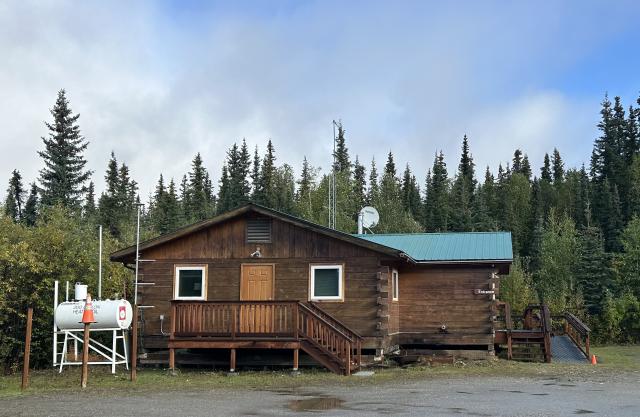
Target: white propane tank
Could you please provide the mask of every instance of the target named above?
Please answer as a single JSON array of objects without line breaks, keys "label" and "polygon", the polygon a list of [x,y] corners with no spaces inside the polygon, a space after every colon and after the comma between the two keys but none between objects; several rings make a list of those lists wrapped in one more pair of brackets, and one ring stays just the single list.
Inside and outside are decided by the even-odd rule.
[{"label": "white propane tank", "polygon": [[[132,305],[126,300],[110,300],[92,301],[92,305],[94,313],[95,323],[91,324],[91,329],[127,329],[130,325],[132,321]],[[85,305],[85,301],[61,302],[55,310],[55,323],[60,330],[78,330],[83,328],[81,321]]]},{"label": "white propane tank", "polygon": [[84,285],[78,282],[75,285],[75,295],[74,299],[77,301],[82,301],[86,300],[87,296],[87,285]]}]

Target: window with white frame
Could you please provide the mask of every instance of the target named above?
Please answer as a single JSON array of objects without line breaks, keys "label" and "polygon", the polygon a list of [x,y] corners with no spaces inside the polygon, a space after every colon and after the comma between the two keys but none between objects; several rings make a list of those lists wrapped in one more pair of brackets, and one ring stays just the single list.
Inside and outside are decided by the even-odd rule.
[{"label": "window with white frame", "polygon": [[343,265],[311,265],[310,278],[310,299],[313,301],[321,301],[325,300],[329,301],[334,300],[343,300]]},{"label": "window with white frame", "polygon": [[175,279],[174,298],[182,300],[204,300],[206,296],[205,288],[206,284],[206,268],[203,266],[179,266],[175,268]]},{"label": "window with white frame", "polygon": [[398,271],[394,269],[393,271],[392,269],[392,278],[391,282],[392,290],[392,300],[396,302],[399,298],[399,278]]}]

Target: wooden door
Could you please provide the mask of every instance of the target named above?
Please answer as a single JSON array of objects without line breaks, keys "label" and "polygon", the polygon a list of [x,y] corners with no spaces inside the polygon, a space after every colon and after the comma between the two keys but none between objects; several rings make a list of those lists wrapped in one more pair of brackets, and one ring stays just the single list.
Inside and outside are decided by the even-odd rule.
[{"label": "wooden door", "polygon": [[[260,301],[273,300],[274,296],[274,264],[243,264],[241,270],[240,301]],[[256,304],[249,303],[240,305],[240,333],[273,333],[273,329],[274,305],[256,303]]]}]

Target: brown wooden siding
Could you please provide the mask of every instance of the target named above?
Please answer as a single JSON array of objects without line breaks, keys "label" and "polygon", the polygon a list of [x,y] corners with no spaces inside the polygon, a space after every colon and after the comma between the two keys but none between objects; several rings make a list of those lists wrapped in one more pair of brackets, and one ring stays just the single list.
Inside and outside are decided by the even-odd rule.
[{"label": "brown wooden siding", "polygon": [[[400,270],[399,293],[399,335],[395,340],[402,344],[489,345],[493,344],[492,333],[492,319],[494,304],[491,295],[478,295],[473,293],[475,289],[489,290],[491,286],[491,274],[494,270],[489,267],[408,267]],[[440,328],[443,324],[447,326],[447,333],[441,333]]]}]

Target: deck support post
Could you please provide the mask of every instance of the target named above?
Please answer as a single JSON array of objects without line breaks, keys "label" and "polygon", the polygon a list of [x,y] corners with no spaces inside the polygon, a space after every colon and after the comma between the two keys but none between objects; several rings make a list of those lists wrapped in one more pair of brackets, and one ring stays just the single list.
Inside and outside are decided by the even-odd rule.
[{"label": "deck support post", "polygon": [[299,365],[299,348],[298,350],[297,348],[293,350],[293,372],[298,371]]},{"label": "deck support post", "polygon": [[236,364],[236,349],[232,348],[230,351],[230,372],[235,372]]},{"label": "deck support post", "polygon": [[174,348],[170,348],[169,351],[169,366],[170,370],[174,371],[175,369],[175,350]]}]

